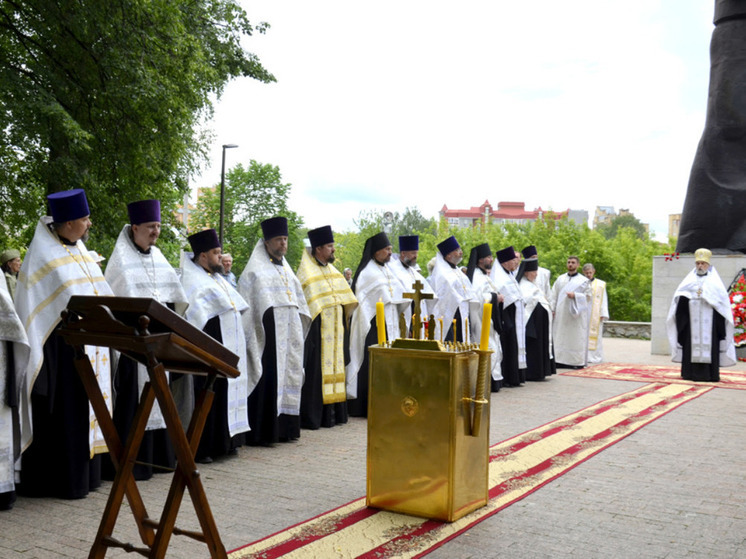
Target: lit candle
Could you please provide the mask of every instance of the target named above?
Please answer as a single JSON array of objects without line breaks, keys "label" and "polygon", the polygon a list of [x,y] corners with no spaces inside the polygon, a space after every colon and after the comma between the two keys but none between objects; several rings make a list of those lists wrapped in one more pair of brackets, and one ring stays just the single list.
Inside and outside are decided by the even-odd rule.
[{"label": "lit candle", "polygon": [[489,332],[491,321],[492,303],[485,303],[483,308],[482,325],[480,343],[480,350],[484,351],[488,351]]},{"label": "lit candle", "polygon": [[385,319],[384,310],[384,303],[380,300],[376,304],[376,321],[377,329],[378,345],[381,346],[386,342]]}]

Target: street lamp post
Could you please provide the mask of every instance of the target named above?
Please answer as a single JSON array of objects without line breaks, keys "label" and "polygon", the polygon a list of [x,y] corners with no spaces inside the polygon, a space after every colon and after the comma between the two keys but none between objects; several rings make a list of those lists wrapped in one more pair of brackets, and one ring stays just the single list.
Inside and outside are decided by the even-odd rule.
[{"label": "street lamp post", "polygon": [[224,236],[224,216],[225,194],[225,188],[224,184],[225,180],[225,165],[226,149],[235,148],[239,146],[235,144],[224,144],[222,147],[222,158],[221,179],[220,202],[219,231],[219,241],[222,247]]}]

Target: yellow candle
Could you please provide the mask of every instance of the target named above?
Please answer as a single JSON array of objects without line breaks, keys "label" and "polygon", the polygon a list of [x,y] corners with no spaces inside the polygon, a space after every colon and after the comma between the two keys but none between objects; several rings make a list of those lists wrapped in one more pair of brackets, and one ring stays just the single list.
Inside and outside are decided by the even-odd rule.
[{"label": "yellow candle", "polygon": [[457,337],[458,339],[457,332],[457,320],[453,318],[452,322],[453,340],[454,345],[457,341]]},{"label": "yellow candle", "polygon": [[378,345],[383,345],[386,340],[385,322],[384,307],[384,303],[380,300],[376,304],[376,321],[377,329]]},{"label": "yellow candle", "polygon": [[466,331],[465,338],[465,343],[467,343],[468,344],[470,340],[469,323],[468,318],[465,318],[465,333]]},{"label": "yellow candle", "polygon": [[444,321],[443,317],[442,317],[438,319],[440,324],[440,340],[442,344],[444,337]]},{"label": "yellow candle", "polygon": [[482,325],[480,343],[480,350],[484,351],[488,350],[489,333],[491,324],[492,303],[485,303],[483,308]]}]

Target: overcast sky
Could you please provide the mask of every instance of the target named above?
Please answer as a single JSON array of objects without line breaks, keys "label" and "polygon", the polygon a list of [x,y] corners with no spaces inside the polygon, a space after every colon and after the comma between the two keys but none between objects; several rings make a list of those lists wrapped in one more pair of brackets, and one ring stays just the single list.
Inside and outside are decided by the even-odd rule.
[{"label": "overcast sky", "polygon": [[269,86],[246,78],[230,83],[216,108],[211,168],[192,180],[194,187],[220,183],[221,144],[239,144],[226,152],[226,168],[254,159],[280,167],[284,182],[293,184],[290,204],[310,228],[330,224],[337,230],[350,230],[361,211],[371,209],[400,211],[416,206],[426,217],[436,216],[441,207],[466,208],[489,202],[517,201],[546,210],[586,209],[591,217],[597,205],[629,209],[665,241],[668,214],[681,212],[693,156],[704,126],[709,72],[709,52],[714,2],[702,0],[534,0],[530,2],[497,0],[421,1],[242,0],[252,22],[268,21],[270,30],[245,42],[278,80]]}]

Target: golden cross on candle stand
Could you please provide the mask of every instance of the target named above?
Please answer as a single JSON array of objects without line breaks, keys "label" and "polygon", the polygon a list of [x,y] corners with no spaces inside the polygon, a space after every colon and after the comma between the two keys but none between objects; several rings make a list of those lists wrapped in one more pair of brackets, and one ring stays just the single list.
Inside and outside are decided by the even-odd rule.
[{"label": "golden cross on candle stand", "polygon": [[424,285],[418,278],[412,285],[413,293],[404,293],[402,297],[411,299],[414,301],[415,305],[413,320],[413,333],[415,339],[420,339],[421,313],[421,300],[433,299],[433,294],[429,293],[423,293]]}]

